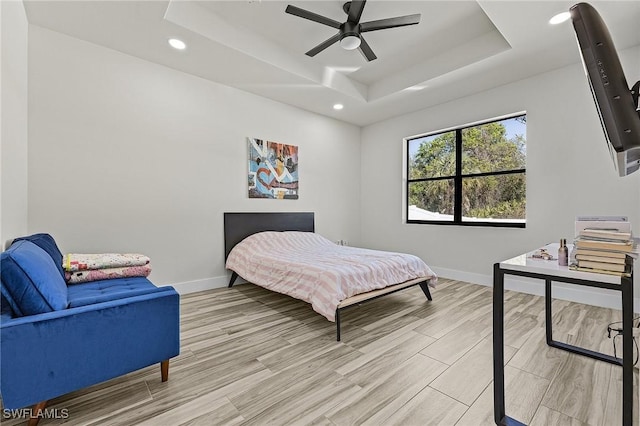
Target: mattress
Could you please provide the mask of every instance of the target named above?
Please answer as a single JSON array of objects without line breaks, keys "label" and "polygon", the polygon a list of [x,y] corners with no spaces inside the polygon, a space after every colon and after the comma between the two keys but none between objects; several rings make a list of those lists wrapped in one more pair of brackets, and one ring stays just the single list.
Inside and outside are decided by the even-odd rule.
[{"label": "mattress", "polygon": [[234,271],[245,280],[273,291],[283,293],[311,304],[312,308],[330,321],[335,321],[335,311],[340,302],[350,297],[422,277],[433,287],[438,278],[422,259],[414,255],[344,246],[338,245],[318,234],[307,232],[288,231],[284,232],[271,232],[267,231],[251,235],[239,243],[231,250],[226,263],[227,269]]}]

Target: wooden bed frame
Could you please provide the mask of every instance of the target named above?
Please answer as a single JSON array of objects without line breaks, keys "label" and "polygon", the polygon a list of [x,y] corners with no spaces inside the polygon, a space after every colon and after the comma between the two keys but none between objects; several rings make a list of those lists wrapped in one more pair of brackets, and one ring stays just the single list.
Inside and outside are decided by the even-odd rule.
[{"label": "wooden bed frame", "polygon": [[[255,213],[244,212],[238,213],[227,213],[224,216],[225,260],[235,245],[247,237],[256,233],[266,231],[292,231],[315,232],[314,212],[277,212]],[[407,288],[419,285],[428,300],[432,300],[428,285],[428,280],[421,278],[412,280],[353,296],[340,302],[337,308],[335,317],[337,341],[341,341],[341,332],[340,315],[341,311]],[[230,289],[238,277],[237,273],[233,271],[228,286]]]}]

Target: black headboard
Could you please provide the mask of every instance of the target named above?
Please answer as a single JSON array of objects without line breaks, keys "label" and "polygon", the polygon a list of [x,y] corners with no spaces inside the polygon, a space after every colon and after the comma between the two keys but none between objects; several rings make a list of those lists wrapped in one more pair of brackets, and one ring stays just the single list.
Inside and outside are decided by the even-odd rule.
[{"label": "black headboard", "polygon": [[224,216],[225,260],[234,246],[245,238],[256,233],[266,231],[293,231],[314,232],[314,212],[274,212],[254,213],[250,212],[232,213],[226,212]]}]

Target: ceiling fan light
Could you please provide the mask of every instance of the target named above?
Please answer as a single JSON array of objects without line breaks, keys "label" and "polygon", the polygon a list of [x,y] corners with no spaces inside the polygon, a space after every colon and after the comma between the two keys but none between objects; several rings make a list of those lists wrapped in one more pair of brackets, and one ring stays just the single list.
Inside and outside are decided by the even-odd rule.
[{"label": "ceiling fan light", "polygon": [[348,50],[352,50],[356,49],[360,46],[361,42],[360,38],[358,36],[352,35],[347,35],[340,40],[340,44],[343,49]]}]

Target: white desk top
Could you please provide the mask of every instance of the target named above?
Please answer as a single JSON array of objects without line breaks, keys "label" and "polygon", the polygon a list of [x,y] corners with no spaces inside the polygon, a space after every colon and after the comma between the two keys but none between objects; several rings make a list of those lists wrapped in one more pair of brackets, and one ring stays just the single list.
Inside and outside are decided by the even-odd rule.
[{"label": "white desk top", "polygon": [[[562,266],[558,265],[558,260],[546,260],[530,257],[535,250],[528,253],[500,262],[501,269],[550,275],[603,283],[621,284],[621,277],[613,275],[595,273],[571,270],[566,266]],[[559,243],[553,243],[542,247],[550,254],[557,258]],[[573,244],[567,244],[570,254],[573,247]]]}]

